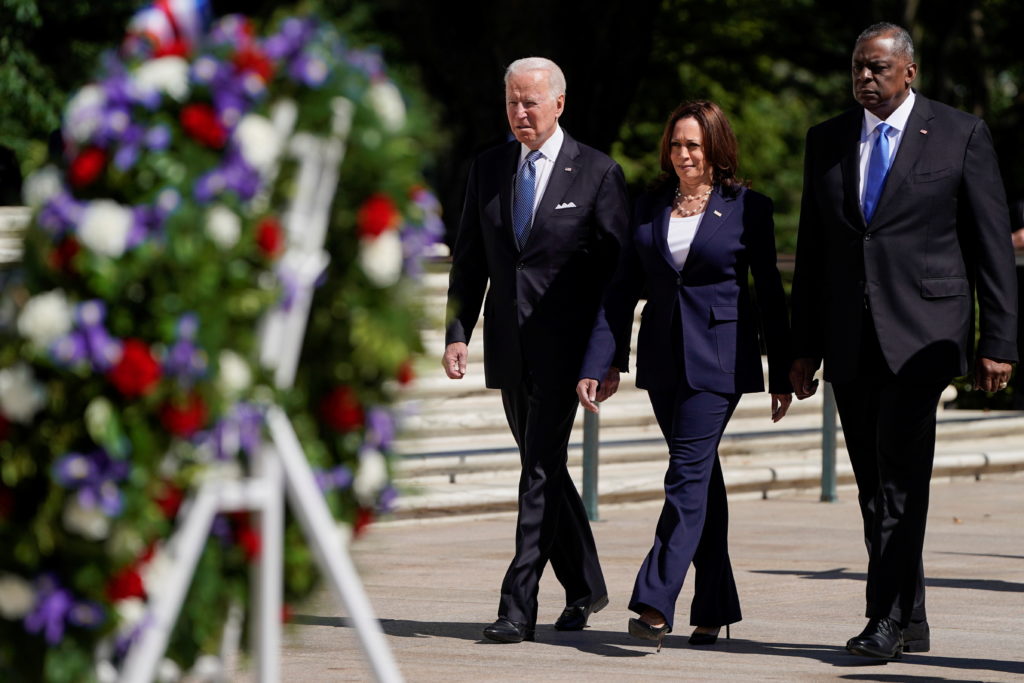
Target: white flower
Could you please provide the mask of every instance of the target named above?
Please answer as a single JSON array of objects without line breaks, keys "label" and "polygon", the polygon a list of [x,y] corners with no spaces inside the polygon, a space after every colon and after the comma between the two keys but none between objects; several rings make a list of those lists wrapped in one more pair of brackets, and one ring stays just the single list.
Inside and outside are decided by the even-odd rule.
[{"label": "white flower", "polygon": [[202,683],[221,680],[224,675],[224,667],[219,657],[209,654],[198,656],[190,672],[190,678]]},{"label": "white flower", "polygon": [[145,590],[148,595],[155,595],[163,590],[174,571],[173,560],[163,547],[158,547],[148,562],[139,568],[139,574]]},{"label": "white flower", "polygon": [[63,189],[60,171],[52,164],[46,166],[31,174],[24,181],[22,193],[24,204],[36,209],[42,206]]},{"label": "white flower", "polygon": [[160,683],[173,683],[180,680],[182,676],[182,672],[180,666],[175,662],[168,658],[164,658],[160,663],[156,675],[156,680]]},{"label": "white flower", "polygon": [[130,597],[118,601],[114,603],[114,607],[119,619],[118,633],[124,636],[128,636],[142,621],[145,617],[147,613],[146,605],[145,601],[138,597]]},{"label": "white flower", "polygon": [[358,254],[360,266],[371,282],[378,287],[385,287],[395,284],[401,276],[403,263],[403,250],[400,237],[397,230],[390,228],[375,238],[361,240]]},{"label": "white flower", "polygon": [[99,506],[90,507],[82,506],[75,497],[71,497],[65,506],[62,518],[65,528],[90,540],[101,540],[106,538],[110,531],[110,520]]},{"label": "white flower", "polygon": [[352,489],[360,503],[364,505],[373,505],[379,493],[388,482],[388,474],[386,462],[384,457],[377,449],[366,449],[360,454],[359,466],[352,484]]},{"label": "white flower", "polygon": [[110,199],[99,199],[88,204],[79,227],[79,238],[86,247],[97,253],[116,258],[124,253],[132,223],[132,214],[127,208]]},{"label": "white flower", "polygon": [[5,572],[0,574],[0,617],[10,620],[18,620],[27,615],[34,605],[36,600],[36,594],[31,584],[26,580],[17,575]]},{"label": "white flower", "polygon": [[219,355],[219,372],[217,383],[222,393],[227,397],[234,397],[244,391],[252,384],[252,373],[249,365],[244,358],[237,353],[230,350],[224,350]]},{"label": "white flower", "polygon": [[30,423],[38,411],[42,409],[46,401],[46,393],[44,387],[36,381],[28,364],[20,363],[14,366],[0,370],[0,411],[10,420],[24,424]]},{"label": "white flower", "polygon": [[74,95],[68,103],[65,110],[65,129],[76,142],[85,142],[89,140],[98,128],[101,122],[106,98],[104,91],[100,86],[94,84],[85,86]]},{"label": "white flower", "polygon": [[168,56],[147,61],[137,68],[133,74],[136,85],[144,91],[155,91],[163,93],[180,102],[185,100],[189,93],[188,64],[183,58],[176,56]]},{"label": "white flower", "polygon": [[271,121],[265,117],[255,114],[247,114],[240,121],[234,131],[233,135],[243,158],[254,168],[265,174],[272,169],[280,153],[283,141]]},{"label": "white flower", "polygon": [[238,242],[241,232],[241,220],[235,212],[223,205],[215,205],[208,210],[206,216],[206,230],[211,239],[222,249],[230,249]]},{"label": "white flower", "polygon": [[22,337],[26,338],[39,350],[48,350],[52,344],[71,330],[73,319],[73,310],[66,298],[63,291],[58,289],[33,296],[26,302],[18,319],[18,330]]},{"label": "white flower", "polygon": [[370,86],[367,92],[369,103],[378,115],[385,128],[391,132],[399,131],[404,125],[406,118],[406,108],[400,92],[392,81],[377,81]]}]

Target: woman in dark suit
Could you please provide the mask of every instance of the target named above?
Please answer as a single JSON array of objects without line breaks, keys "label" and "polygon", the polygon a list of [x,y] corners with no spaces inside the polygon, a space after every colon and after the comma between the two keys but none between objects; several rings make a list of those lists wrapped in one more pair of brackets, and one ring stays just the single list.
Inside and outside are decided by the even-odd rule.
[{"label": "woman in dark suit", "polygon": [[[629,621],[630,634],[659,642],[672,628],[676,600],[691,561],[696,571],[695,595],[691,608],[692,644],[714,644],[721,628],[742,619],[727,548],[728,513],[725,487],[717,451],[721,436],[742,394],[764,390],[759,336],[767,347],[773,422],[783,418],[791,401],[789,331],[785,297],[777,267],[771,199],[744,187],[737,179],[737,143],[727,119],[715,103],[690,101],[677,108],[668,119],[661,141],[660,163],[664,172],[655,189],[638,200],[631,228],[632,248],[627,249],[596,322],[576,389],[585,408],[597,412],[596,404],[616,391],[619,370],[626,371],[634,307],[644,291],[647,299],[639,333],[636,384],[646,390],[670,452],[665,484],[666,496],[653,544],[638,574],[629,608],[640,616]],[[753,275],[757,306],[748,292],[748,273]]]}]

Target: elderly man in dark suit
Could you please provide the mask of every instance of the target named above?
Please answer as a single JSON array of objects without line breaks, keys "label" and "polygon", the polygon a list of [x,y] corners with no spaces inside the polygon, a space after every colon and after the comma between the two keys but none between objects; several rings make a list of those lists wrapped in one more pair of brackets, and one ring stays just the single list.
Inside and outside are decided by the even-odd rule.
[{"label": "elderly man in dark suit", "polygon": [[869,559],[866,591],[868,626],[845,646],[853,654],[886,659],[931,648],[925,610],[922,553],[935,442],[936,412],[940,394],[953,377],[967,373],[972,349],[975,290],[979,307],[978,343],[973,362],[974,388],[991,392],[1005,388],[1016,356],[1016,287],[1005,196],[989,130],[982,120],[921,96],[910,88],[917,74],[911,38],[902,27],[878,23],[859,35],[852,57],[853,94],[860,106],[812,128],[807,135],[804,184],[792,300],[794,353],[791,381],[799,399],[815,393],[814,373],[824,358],[826,379],[832,382],[858,489]]},{"label": "elderly man in dark suit", "polygon": [[520,451],[522,465],[515,554],[503,581],[497,621],[483,631],[487,638],[503,643],[534,639],[539,581],[548,560],[566,592],[566,606],[554,627],[563,631],[584,629],[589,615],[607,605],[607,591],[584,506],[567,470],[567,444],[578,405],[575,389],[577,375],[607,280],[612,276],[627,229],[628,209],[622,170],[609,157],[574,140],[557,125],[565,103],[565,81],[559,66],[544,58],[525,58],[510,64],[505,76],[506,111],[514,140],[481,154],[472,167],[450,275],[444,368],[449,378],[458,379],[467,373],[468,344],[482,305],[484,314],[484,370],[487,387],[500,389],[507,419]]}]

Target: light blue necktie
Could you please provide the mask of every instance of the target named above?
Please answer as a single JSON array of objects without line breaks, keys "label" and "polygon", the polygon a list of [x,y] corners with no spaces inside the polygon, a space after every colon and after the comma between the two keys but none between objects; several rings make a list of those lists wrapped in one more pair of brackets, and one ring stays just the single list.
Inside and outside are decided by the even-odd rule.
[{"label": "light blue necktie", "polygon": [[513,226],[519,249],[523,247],[529,234],[532,221],[533,209],[536,190],[536,173],[535,162],[544,155],[538,150],[533,150],[527,156],[516,175],[514,187],[513,214]]},{"label": "light blue necktie", "polygon": [[875,127],[878,135],[872,150],[868,165],[863,210],[865,222],[870,222],[879,200],[890,165],[890,146],[887,132],[893,128],[882,121]]}]

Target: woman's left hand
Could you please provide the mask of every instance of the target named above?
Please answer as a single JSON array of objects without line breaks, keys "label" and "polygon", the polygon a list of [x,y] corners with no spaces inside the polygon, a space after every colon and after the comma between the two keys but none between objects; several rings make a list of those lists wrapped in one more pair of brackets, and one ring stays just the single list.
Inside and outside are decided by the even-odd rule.
[{"label": "woman's left hand", "polygon": [[792,394],[788,393],[772,393],[772,422],[779,422],[786,414],[792,401]]}]

